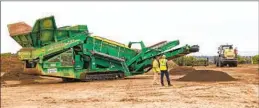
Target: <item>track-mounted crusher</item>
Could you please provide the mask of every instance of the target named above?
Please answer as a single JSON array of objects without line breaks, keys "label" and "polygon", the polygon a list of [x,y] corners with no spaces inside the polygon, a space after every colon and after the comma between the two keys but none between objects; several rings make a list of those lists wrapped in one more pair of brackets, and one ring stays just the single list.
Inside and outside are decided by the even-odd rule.
[{"label": "track-mounted crusher", "polygon": [[[24,61],[24,73],[30,74],[62,78],[67,81],[76,80],[84,81],[85,80],[120,78],[145,73],[151,69],[152,58],[158,55],[165,54],[168,60],[186,55],[193,52],[197,52],[199,49],[198,45],[191,46],[187,45],[179,48],[171,49],[179,44],[179,40],[171,41],[164,41],[149,47],[146,47],[142,41],[138,42],[131,42],[127,45],[97,36],[93,36],[89,33],[87,25],[67,26],[57,28],[55,21],[54,16],[52,16],[38,19],[32,28],[28,25],[22,22],[7,25],[11,36],[17,43],[19,43],[23,48],[17,52],[20,60]],[[139,51],[131,48],[132,44],[140,44],[141,48]]]}]

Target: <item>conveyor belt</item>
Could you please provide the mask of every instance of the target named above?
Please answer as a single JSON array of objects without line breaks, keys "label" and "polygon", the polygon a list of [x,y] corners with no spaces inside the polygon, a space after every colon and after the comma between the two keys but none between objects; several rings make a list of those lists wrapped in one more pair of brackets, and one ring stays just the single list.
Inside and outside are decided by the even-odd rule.
[{"label": "conveyor belt", "polygon": [[98,36],[93,36],[93,38],[101,40],[108,43],[116,45],[121,47],[128,48],[126,45],[112,40]]},{"label": "conveyor belt", "polygon": [[126,61],[125,60],[117,57],[111,56],[107,54],[102,53],[94,51],[90,52],[94,55],[98,55],[112,59],[122,62]]},{"label": "conveyor belt", "polygon": [[163,41],[159,42],[155,44],[148,47],[149,48],[155,48],[160,47],[160,46],[165,44],[167,41]]}]

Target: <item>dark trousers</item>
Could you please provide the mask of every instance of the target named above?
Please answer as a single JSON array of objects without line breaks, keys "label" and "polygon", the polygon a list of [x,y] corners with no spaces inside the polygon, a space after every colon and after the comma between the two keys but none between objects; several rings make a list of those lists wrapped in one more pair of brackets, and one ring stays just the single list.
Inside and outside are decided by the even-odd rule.
[{"label": "dark trousers", "polygon": [[161,80],[161,84],[164,85],[164,84],[163,80],[164,76],[165,75],[169,86],[170,85],[171,85],[169,77],[169,72],[166,70],[161,70],[161,78],[160,76]]}]

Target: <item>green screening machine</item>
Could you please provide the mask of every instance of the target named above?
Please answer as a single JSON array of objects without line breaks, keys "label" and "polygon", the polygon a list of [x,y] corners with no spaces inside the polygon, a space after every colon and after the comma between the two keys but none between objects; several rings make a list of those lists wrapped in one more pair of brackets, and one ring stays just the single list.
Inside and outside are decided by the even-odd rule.
[{"label": "green screening machine", "polygon": [[[8,25],[10,36],[23,47],[18,52],[19,59],[24,62],[24,73],[30,74],[62,78],[66,81],[73,81],[78,80],[85,81],[90,80],[107,79],[122,78],[135,75],[142,74],[149,71],[152,67],[152,61],[155,56],[165,54],[168,60],[189,54],[190,53],[199,51],[199,46],[195,45],[191,46],[187,45],[173,49],[175,47],[179,44],[179,40],[171,41],[163,41],[151,46],[146,47],[142,41],[138,42],[131,42],[127,45],[97,36],[93,36],[90,34],[86,25],[82,25],[57,27],[53,16],[51,16],[37,20],[33,27],[21,22]],[[131,48],[132,44],[140,44],[141,49],[135,49]]]}]

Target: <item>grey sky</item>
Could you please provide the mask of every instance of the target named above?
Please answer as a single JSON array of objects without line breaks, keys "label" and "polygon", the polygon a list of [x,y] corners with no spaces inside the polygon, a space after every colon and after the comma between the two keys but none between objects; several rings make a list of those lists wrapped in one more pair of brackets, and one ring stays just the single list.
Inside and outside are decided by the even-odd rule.
[{"label": "grey sky", "polygon": [[38,18],[54,15],[58,26],[82,24],[88,25],[89,30],[95,34],[104,37],[123,43],[128,44],[129,41],[138,41],[143,40],[147,46],[163,40],[180,40],[181,45],[188,44],[198,44],[200,47],[200,52],[195,55],[216,55],[218,45],[227,43],[234,44],[243,55],[255,55],[258,51],[258,2],[254,1],[244,2],[222,2],[218,1],[212,2],[203,2],[199,1],[193,2],[130,2],[123,1],[125,2],[1,2],[1,52],[16,52],[21,48],[9,35],[7,27],[7,24],[23,21],[32,26]]}]

